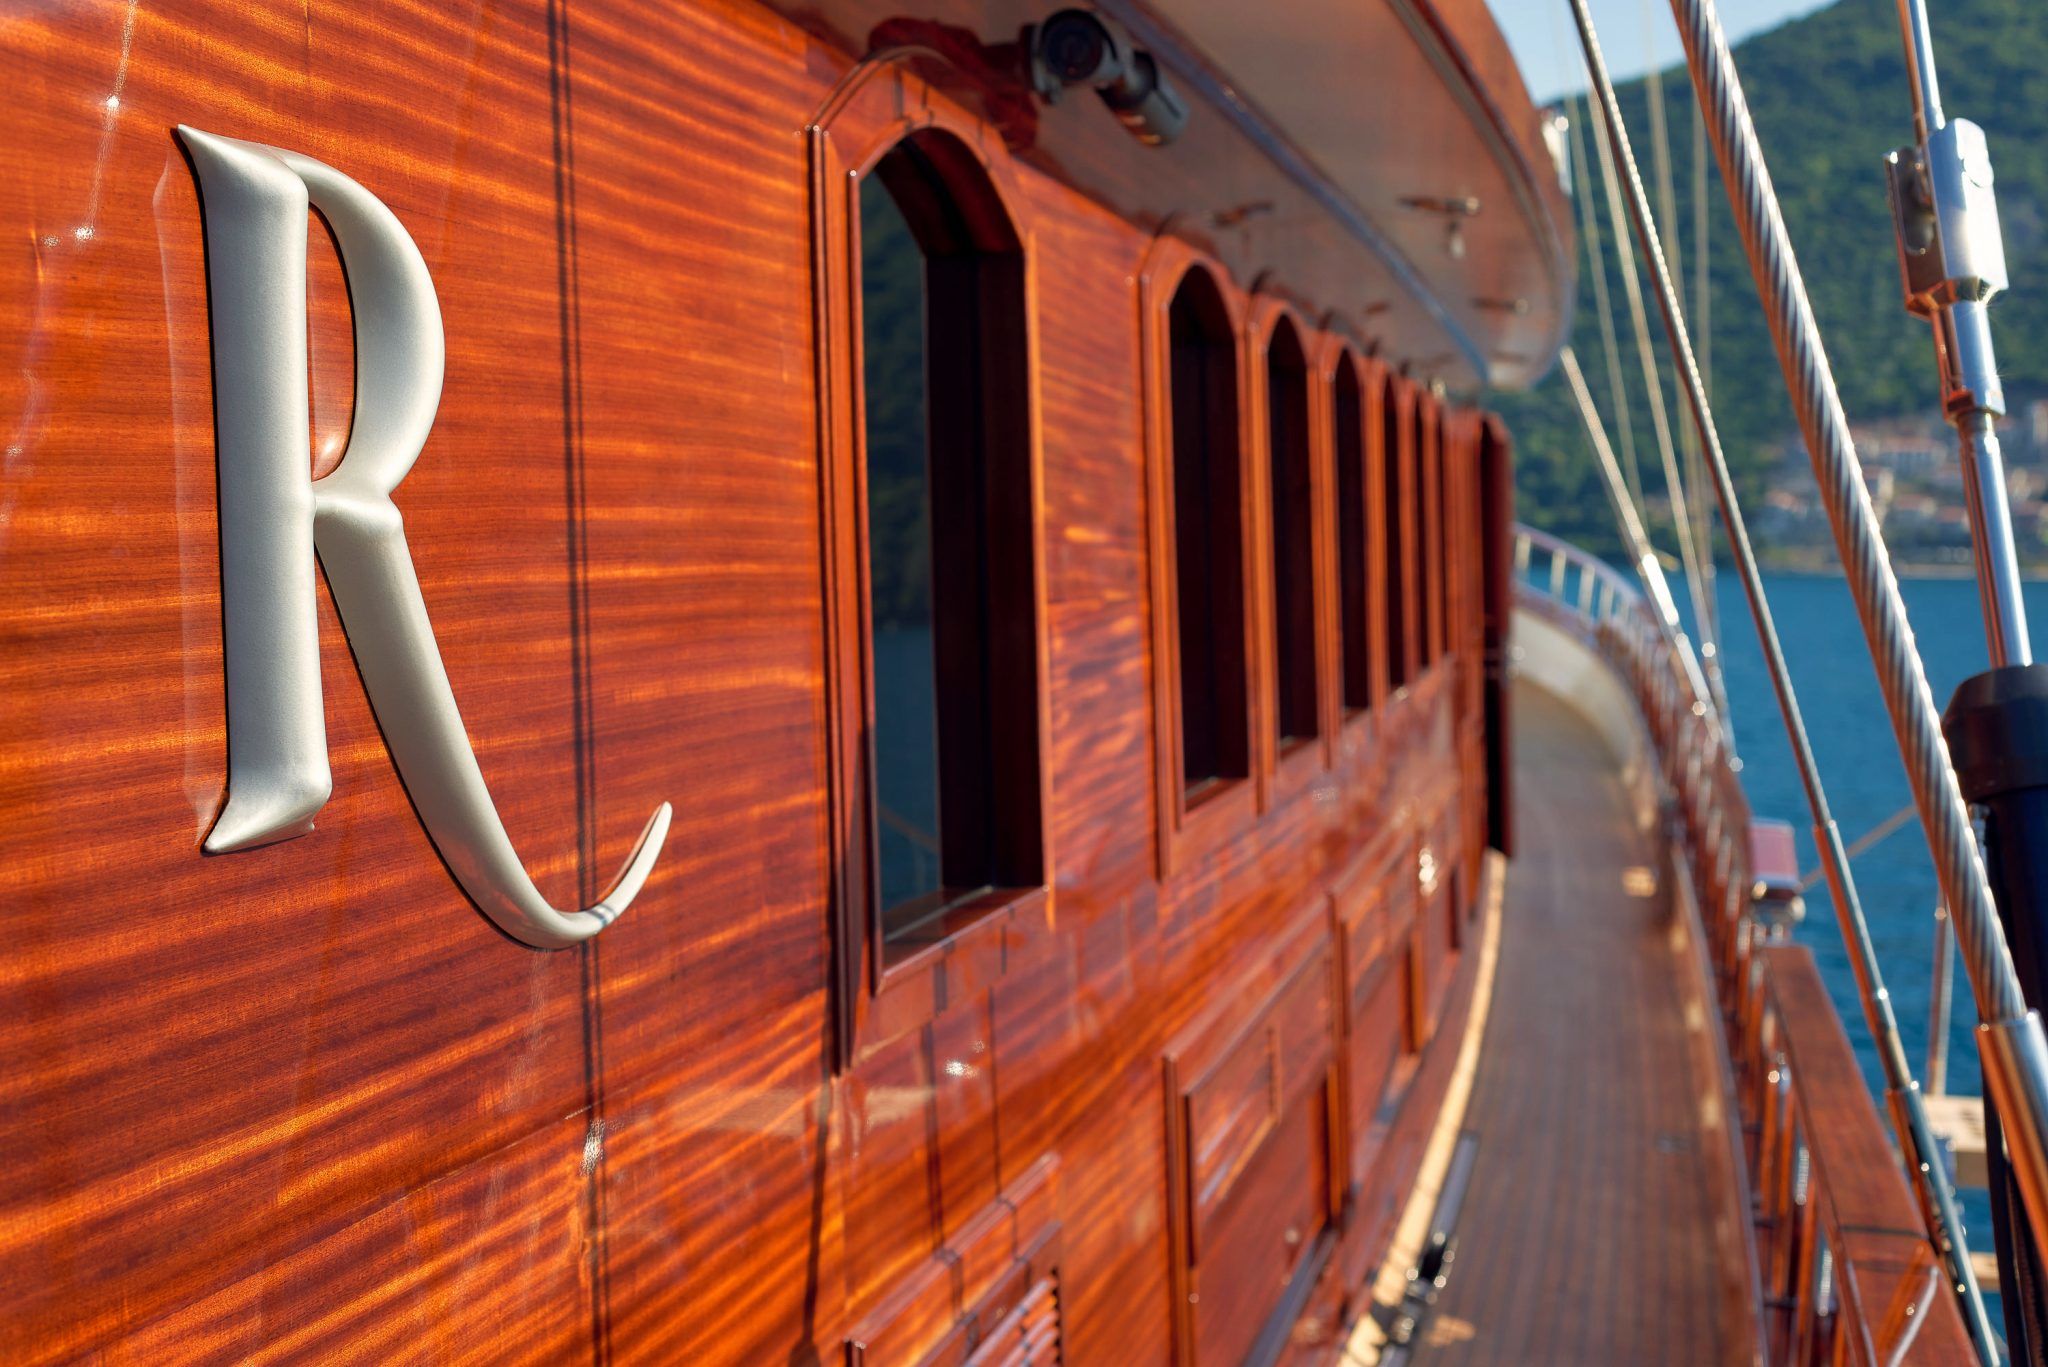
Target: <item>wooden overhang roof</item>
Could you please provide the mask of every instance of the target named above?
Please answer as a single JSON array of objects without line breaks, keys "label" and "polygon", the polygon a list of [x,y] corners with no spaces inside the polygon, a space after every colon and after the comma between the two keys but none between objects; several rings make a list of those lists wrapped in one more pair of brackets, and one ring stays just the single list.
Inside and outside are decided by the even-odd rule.
[{"label": "wooden overhang roof", "polygon": [[1085,89],[1046,104],[1025,87],[1018,34],[1059,6],[1030,0],[930,0],[908,15],[887,0],[771,1],[788,19],[862,62],[906,56],[929,81],[974,106],[998,128],[1010,151],[1137,224],[1194,239],[1246,282],[1286,294],[1412,374],[1463,389],[1481,383],[1524,388],[1546,373],[1568,333],[1576,286],[1571,214],[1547,126],[1483,0],[1103,0],[1094,7],[1154,55],[1193,107],[1184,134],[1167,146],[1147,146],[1127,134]]},{"label": "wooden overhang roof", "polygon": [[[1419,336],[1433,323],[1474,375],[1510,388],[1528,385],[1546,371],[1567,335],[1576,284],[1570,209],[1545,132],[1548,115],[1533,105],[1511,53],[1483,0],[1291,0],[1270,6],[1234,0],[1157,0],[1156,9],[1204,52],[1225,54],[1238,120],[1248,128],[1263,122],[1306,163],[1295,174],[1322,180],[1333,209],[1431,315],[1403,321]],[[1462,258],[1450,248],[1452,222],[1463,239]],[[1439,206],[1476,204],[1470,217]]]}]

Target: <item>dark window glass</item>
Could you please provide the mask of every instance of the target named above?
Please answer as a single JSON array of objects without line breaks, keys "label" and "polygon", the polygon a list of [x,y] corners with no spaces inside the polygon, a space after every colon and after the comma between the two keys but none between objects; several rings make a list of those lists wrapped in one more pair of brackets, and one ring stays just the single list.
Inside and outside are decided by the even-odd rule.
[{"label": "dark window glass", "polygon": [[1333,442],[1338,504],[1338,574],[1340,594],[1340,634],[1342,653],[1343,702],[1346,710],[1361,711],[1370,707],[1370,671],[1367,522],[1367,457],[1363,394],[1355,367],[1348,360],[1338,365],[1333,396]]},{"label": "dark window glass", "polygon": [[1216,783],[1248,775],[1241,487],[1235,352],[1229,316],[1215,284],[1201,271],[1190,271],[1169,306],[1172,472],[1183,780],[1190,802]]},{"label": "dark window glass", "polygon": [[1448,653],[1455,638],[1451,616],[1454,594],[1452,581],[1456,571],[1458,549],[1455,540],[1457,524],[1451,505],[1450,453],[1445,438],[1443,413],[1439,412],[1434,427],[1433,456],[1436,496],[1437,564],[1435,574],[1437,601],[1437,626],[1434,655],[1439,659]]},{"label": "dark window glass", "polygon": [[[865,403],[867,552],[874,713],[871,737],[874,888],[885,933],[905,932],[936,912],[988,888],[1037,885],[1042,879],[1037,741],[1035,604],[1021,255],[977,166],[945,136],[932,133],[900,143],[863,182],[860,190],[863,398]],[[957,201],[953,187],[963,182],[985,197],[970,216]]]},{"label": "dark window glass", "polygon": [[1383,392],[1383,469],[1385,521],[1384,540],[1385,549],[1383,586],[1387,604],[1389,686],[1398,689],[1408,682],[1411,661],[1407,638],[1411,592],[1407,567],[1408,549],[1406,502],[1408,496],[1407,453],[1402,437],[1403,421],[1391,383]]},{"label": "dark window glass", "polygon": [[1424,519],[1421,540],[1421,579],[1423,610],[1423,630],[1422,662],[1425,668],[1435,663],[1442,653],[1444,636],[1444,597],[1446,544],[1444,538],[1440,415],[1432,405],[1425,417],[1418,415],[1418,447],[1419,479],[1418,514]]},{"label": "dark window glass", "polygon": [[1268,443],[1276,679],[1276,736],[1283,743],[1316,738],[1319,730],[1314,630],[1315,616],[1312,469],[1309,423],[1309,385],[1306,359],[1294,326],[1283,320],[1275,329],[1267,353]]}]

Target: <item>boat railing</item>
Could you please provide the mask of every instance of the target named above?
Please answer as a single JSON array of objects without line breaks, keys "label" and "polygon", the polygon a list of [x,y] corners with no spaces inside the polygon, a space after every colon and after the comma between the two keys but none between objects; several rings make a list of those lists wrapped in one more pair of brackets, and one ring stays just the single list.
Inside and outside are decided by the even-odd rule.
[{"label": "boat railing", "polygon": [[1567,542],[1532,528],[1517,526],[1513,550],[1517,605],[1577,640],[1609,666],[1637,701],[1672,836],[1669,876],[1685,913],[1694,916],[1711,975],[1741,1128],[1740,1158],[1750,1209],[1765,1359],[1768,1364],[1971,1362],[1976,1357],[1919,1207],[1810,950],[1789,941],[1789,923],[1754,906],[1749,807],[1723,729],[1684,654],[1629,575]]}]

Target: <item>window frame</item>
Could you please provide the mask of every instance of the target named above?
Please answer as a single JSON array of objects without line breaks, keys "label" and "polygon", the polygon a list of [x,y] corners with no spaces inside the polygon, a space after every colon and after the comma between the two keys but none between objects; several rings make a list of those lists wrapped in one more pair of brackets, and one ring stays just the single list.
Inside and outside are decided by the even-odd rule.
[{"label": "window frame", "polygon": [[[1147,504],[1147,570],[1152,682],[1156,861],[1162,882],[1212,849],[1256,816],[1259,729],[1256,519],[1251,485],[1254,447],[1245,330],[1247,299],[1223,265],[1176,236],[1163,234],[1154,240],[1138,273],[1141,369],[1140,389]],[[1235,353],[1239,503],[1238,552],[1243,599],[1248,777],[1225,779],[1191,805],[1184,784],[1173,478],[1171,308],[1182,282],[1196,269],[1207,275],[1223,304]]]},{"label": "window frame", "polygon": [[[1382,372],[1381,476],[1377,493],[1383,509],[1380,561],[1382,572],[1378,595],[1386,623],[1385,701],[1391,703],[1413,693],[1422,672],[1419,623],[1419,519],[1414,492],[1417,487],[1417,388],[1405,377],[1389,369]],[[1387,468],[1396,462],[1402,473],[1400,505],[1394,507],[1387,498]],[[1399,639],[1393,639],[1392,602],[1394,589],[1398,589],[1402,607]],[[1386,419],[1391,415],[1397,443],[1393,451],[1384,450]],[[1392,665],[1397,650],[1403,665],[1401,682],[1395,684]],[[1398,542],[1389,531],[1397,519],[1402,530]]]},{"label": "window frame", "polygon": [[[1039,352],[1035,228],[998,133],[938,94],[898,61],[869,68],[807,131],[811,174],[810,205],[822,552],[823,675],[835,1065],[844,1070],[862,1051],[928,1022],[971,981],[982,982],[1005,971],[1003,947],[1011,924],[1049,921],[1056,866],[1051,834],[1050,642],[1045,577],[1043,439],[1037,378]],[[988,184],[957,191],[956,205],[971,222],[982,195],[1004,216],[1021,259],[1024,451],[1030,487],[1029,530],[1037,772],[1033,803],[1042,881],[1030,887],[997,888],[959,899],[912,937],[888,937],[875,884],[873,778],[868,750],[874,714],[865,486],[866,477],[860,217],[860,189],[888,153],[911,135],[930,132],[949,137],[949,155],[962,155]]]},{"label": "window frame", "polygon": [[[1465,661],[1472,655],[1473,627],[1470,598],[1477,533],[1472,521],[1471,474],[1474,461],[1476,427],[1468,410],[1446,404],[1443,425],[1440,484],[1443,507],[1441,520],[1446,547],[1445,618],[1444,647],[1446,656],[1454,661]],[[1465,709],[1464,669],[1460,666],[1459,709]]]},{"label": "window frame", "polygon": [[1416,470],[1420,485],[1417,508],[1422,520],[1421,554],[1422,636],[1420,647],[1420,671],[1426,676],[1442,662],[1448,642],[1447,620],[1448,549],[1445,518],[1444,448],[1444,409],[1438,397],[1426,390],[1419,390],[1416,401]]},{"label": "window frame", "polygon": [[[1247,311],[1244,339],[1253,448],[1249,453],[1255,505],[1251,515],[1254,532],[1257,686],[1253,706],[1258,809],[1262,813],[1293,796],[1333,766],[1340,700],[1335,695],[1332,644],[1334,568],[1329,522],[1332,509],[1330,452],[1332,419],[1330,388],[1319,382],[1324,339],[1321,331],[1285,298],[1264,291],[1254,293]],[[1278,739],[1277,585],[1274,578],[1270,368],[1272,348],[1282,326],[1291,326],[1302,353],[1306,391],[1310,505],[1307,521],[1311,533],[1312,661],[1318,735],[1297,740],[1283,754]]]},{"label": "window frame", "polygon": [[[1320,378],[1329,412],[1329,535],[1333,577],[1331,610],[1337,746],[1340,752],[1373,732],[1388,695],[1387,618],[1384,590],[1384,365],[1366,354],[1334,323],[1326,326]],[[1362,484],[1361,533],[1364,540],[1361,569],[1365,616],[1362,626],[1367,657],[1367,705],[1350,709],[1344,694],[1343,543],[1340,524],[1342,493],[1339,463],[1348,458],[1357,460]],[[1361,432],[1358,451],[1346,454],[1338,444],[1337,387],[1340,375],[1349,371],[1359,391]]]}]

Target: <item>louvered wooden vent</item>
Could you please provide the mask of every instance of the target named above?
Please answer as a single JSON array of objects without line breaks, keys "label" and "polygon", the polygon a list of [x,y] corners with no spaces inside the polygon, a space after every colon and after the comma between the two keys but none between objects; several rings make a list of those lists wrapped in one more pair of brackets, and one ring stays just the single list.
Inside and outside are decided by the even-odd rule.
[{"label": "louvered wooden vent", "polygon": [[1053,1367],[1064,1362],[1059,1284],[1060,1225],[1057,1219],[1057,1157],[1049,1153],[1003,1189],[996,1201],[963,1224],[940,1253],[890,1289],[849,1332],[845,1342],[847,1367]]},{"label": "louvered wooden vent", "polygon": [[1062,1362],[1060,1306],[1056,1272],[1036,1281],[1015,1309],[996,1325],[968,1360],[967,1367],[1055,1367]]}]

